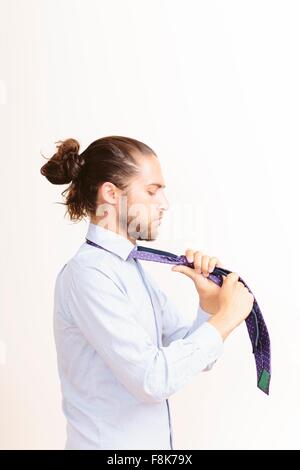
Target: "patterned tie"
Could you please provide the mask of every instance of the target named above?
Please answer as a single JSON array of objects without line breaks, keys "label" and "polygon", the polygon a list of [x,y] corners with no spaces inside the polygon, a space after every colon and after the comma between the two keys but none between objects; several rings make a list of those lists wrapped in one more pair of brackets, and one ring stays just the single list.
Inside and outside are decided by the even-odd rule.
[{"label": "patterned tie", "polygon": [[[269,390],[271,375],[271,363],[270,340],[267,328],[261,311],[255,298],[254,299],[253,308],[245,321],[252,346],[252,351],[254,355],[255,359],[257,375],[257,384],[258,388],[269,395]],[[188,261],[185,255],[179,256],[172,253],[142,246],[136,245],[127,257],[127,260],[134,259],[146,260],[176,265],[180,264],[194,268],[194,263]],[[222,275],[227,276],[231,271],[219,267],[215,267],[213,271],[207,278],[222,287],[223,279]],[[101,248],[102,247],[87,239],[85,241],[89,244]],[[246,288],[253,294],[245,282],[239,276],[239,281],[243,283]]]}]

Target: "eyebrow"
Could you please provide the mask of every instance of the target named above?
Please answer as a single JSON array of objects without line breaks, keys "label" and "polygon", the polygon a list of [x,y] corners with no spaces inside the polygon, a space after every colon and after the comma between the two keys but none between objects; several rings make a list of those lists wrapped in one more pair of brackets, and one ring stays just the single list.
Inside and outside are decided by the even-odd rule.
[{"label": "eyebrow", "polygon": [[146,186],[153,186],[153,185],[158,187],[161,188],[165,188],[166,186],[167,185],[163,185],[158,183],[151,183]]}]

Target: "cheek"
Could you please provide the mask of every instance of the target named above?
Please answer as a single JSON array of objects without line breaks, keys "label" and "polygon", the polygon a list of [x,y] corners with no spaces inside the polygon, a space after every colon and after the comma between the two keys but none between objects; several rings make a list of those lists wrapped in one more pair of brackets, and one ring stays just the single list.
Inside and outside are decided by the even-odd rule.
[{"label": "cheek", "polygon": [[129,215],[139,220],[143,223],[148,223],[150,220],[155,218],[155,206],[152,199],[149,195],[139,194],[134,198],[128,199],[127,204],[128,202],[128,211]]},{"label": "cheek", "polygon": [[151,196],[146,193],[143,191],[136,191],[138,190],[135,191],[130,193],[130,195],[128,195],[127,202],[128,200],[128,205],[141,204],[149,204],[149,203],[151,200]]}]

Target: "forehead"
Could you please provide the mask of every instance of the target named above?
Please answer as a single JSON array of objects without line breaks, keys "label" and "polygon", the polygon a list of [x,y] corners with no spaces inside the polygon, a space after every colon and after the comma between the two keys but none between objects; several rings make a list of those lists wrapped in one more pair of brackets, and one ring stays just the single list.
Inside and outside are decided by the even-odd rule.
[{"label": "forehead", "polygon": [[160,185],[164,187],[165,183],[162,172],[161,166],[158,157],[150,155],[143,158],[139,160],[140,173],[139,174],[138,179],[142,184],[147,185],[154,184]]}]

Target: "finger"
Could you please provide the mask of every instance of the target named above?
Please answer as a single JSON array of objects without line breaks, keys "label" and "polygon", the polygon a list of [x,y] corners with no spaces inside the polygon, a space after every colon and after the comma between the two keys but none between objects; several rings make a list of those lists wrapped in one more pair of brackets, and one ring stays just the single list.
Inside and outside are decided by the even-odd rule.
[{"label": "finger", "polygon": [[201,264],[202,266],[202,252],[200,251],[196,251],[194,254],[194,268],[197,273],[200,274],[202,271]]},{"label": "finger", "polygon": [[183,273],[189,277],[194,280],[195,276],[195,272],[194,269],[187,266],[181,265],[176,265],[172,267],[172,271],[177,272]]},{"label": "finger", "polygon": [[238,273],[234,272],[232,272],[228,274],[225,280],[226,282],[231,283],[232,283],[232,284],[237,282],[239,278],[239,277]]},{"label": "finger", "polygon": [[194,250],[190,248],[185,251],[185,255],[187,259],[188,262],[191,263],[193,262],[194,258]]},{"label": "finger", "polygon": [[219,259],[215,257],[211,257],[209,261],[208,268],[209,273],[211,273],[218,264]]},{"label": "finger", "polygon": [[202,258],[202,271],[203,275],[207,277],[209,274],[208,266],[209,264],[210,257],[206,255],[203,255]]},{"label": "finger", "polygon": [[216,262],[216,267],[224,268],[223,262],[222,264],[220,260],[218,260],[217,264]]}]

